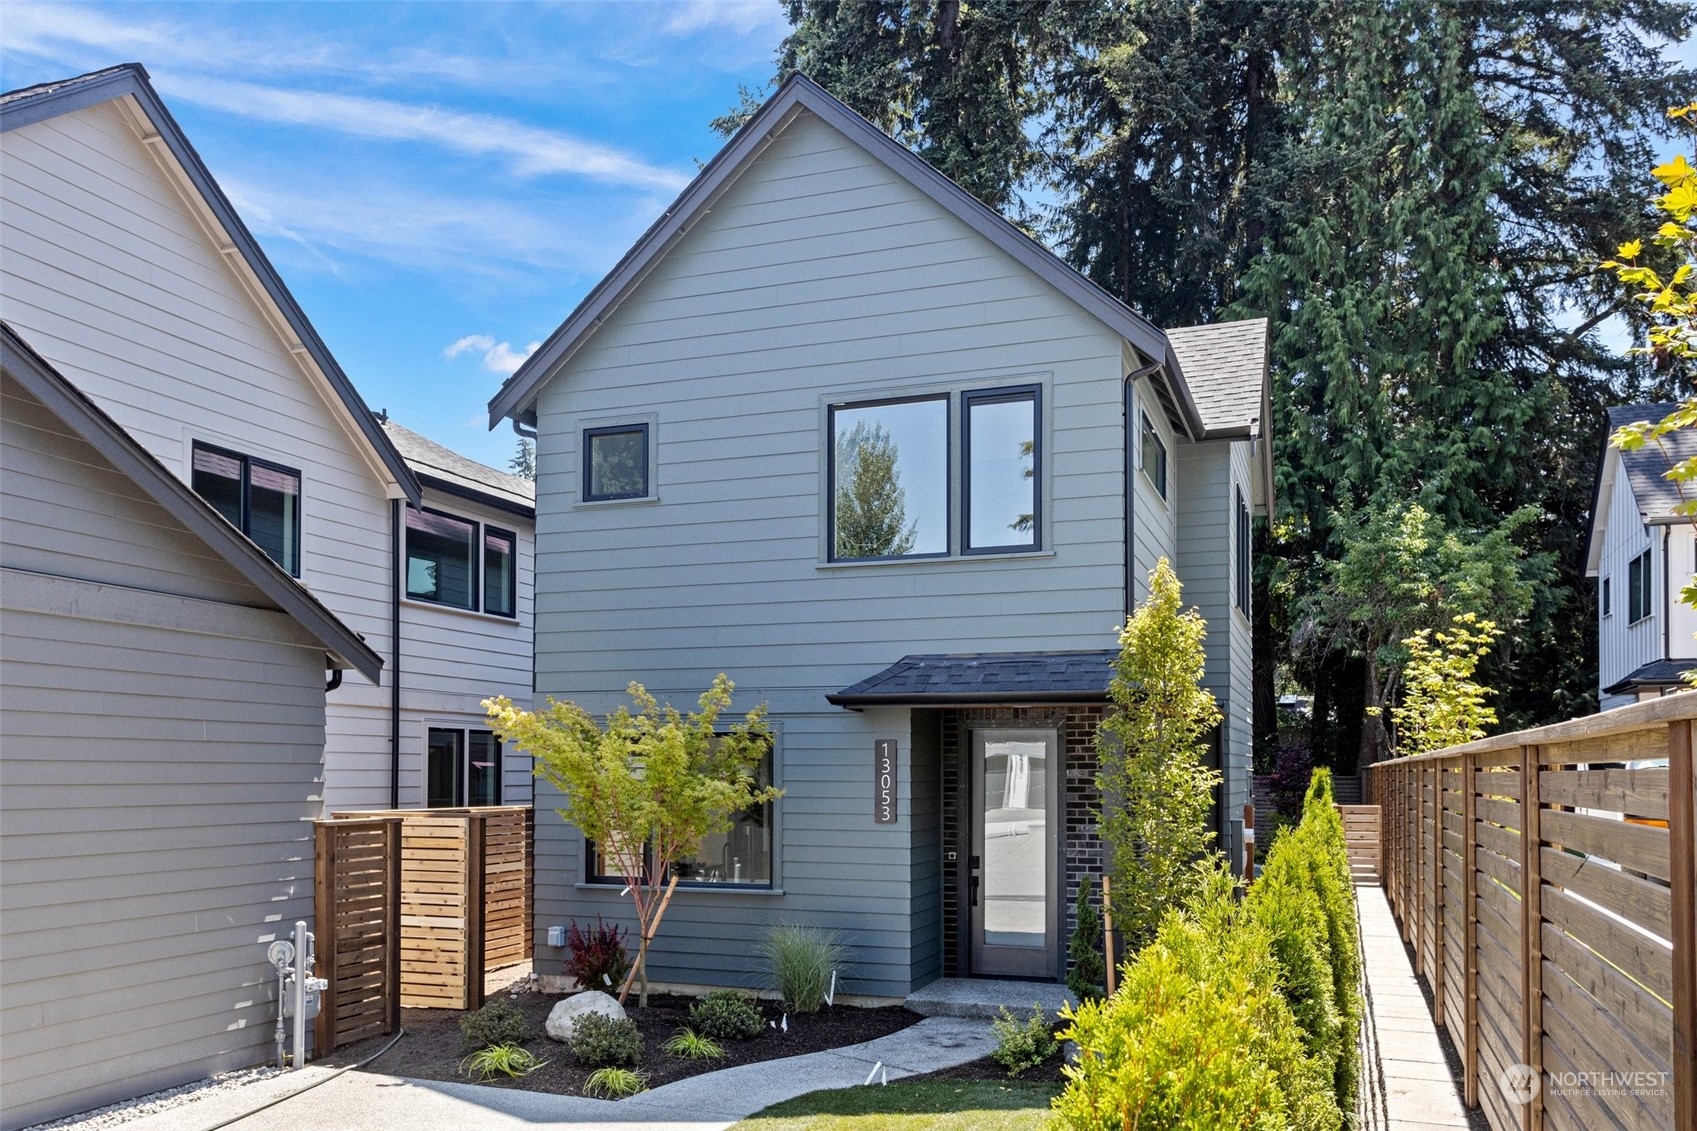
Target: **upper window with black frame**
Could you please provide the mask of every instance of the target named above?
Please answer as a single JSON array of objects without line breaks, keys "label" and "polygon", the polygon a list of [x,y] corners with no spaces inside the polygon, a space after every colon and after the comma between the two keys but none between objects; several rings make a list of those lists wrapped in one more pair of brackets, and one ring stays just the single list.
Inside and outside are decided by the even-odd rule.
[{"label": "upper window with black frame", "polygon": [[421,510],[408,506],[406,516],[407,561],[406,588],[407,597],[460,609],[508,617],[516,616],[516,580],[517,538],[512,532],[433,510]]},{"label": "upper window with black frame", "polygon": [[1040,390],[1034,386],[1015,389],[964,393],[965,533],[965,553],[1033,550],[1041,547],[1041,510]]},{"label": "upper window with black frame", "polygon": [[947,555],[949,548],[949,414],[946,396],[919,399],[835,405],[830,408],[830,539],[832,560],[868,560]]},{"label": "upper window with black frame", "polygon": [[302,478],[299,471],[256,458],[196,442],[192,446],[191,488],[293,576],[300,576],[300,554]]},{"label": "upper window with black frame", "polygon": [[1652,611],[1652,557],[1650,549],[1646,549],[1628,563],[1628,622],[1633,623],[1648,617]]},{"label": "upper window with black frame", "polygon": [[1252,528],[1249,510],[1245,502],[1241,486],[1235,490],[1235,601],[1236,607],[1247,615],[1251,612],[1252,580]]},{"label": "upper window with black frame", "polygon": [[583,437],[582,501],[609,501],[649,498],[649,426],[645,423],[585,429]]},{"label": "upper window with black frame", "polygon": [[1167,498],[1168,486],[1167,450],[1147,413],[1142,413],[1140,439],[1140,465],[1143,472],[1163,499]]}]

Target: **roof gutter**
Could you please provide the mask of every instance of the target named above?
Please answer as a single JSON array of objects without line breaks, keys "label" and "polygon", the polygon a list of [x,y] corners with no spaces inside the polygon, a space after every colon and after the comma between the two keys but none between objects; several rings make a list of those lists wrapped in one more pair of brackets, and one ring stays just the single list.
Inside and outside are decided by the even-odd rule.
[{"label": "roof gutter", "polygon": [[1025,706],[1077,703],[1103,703],[1109,699],[1108,689],[1092,691],[1053,691],[1037,693],[1011,693],[1007,691],[961,692],[931,694],[917,693],[843,695],[839,693],[827,694],[826,701],[834,705],[854,710],[876,707],[900,706],[941,708],[988,705]]}]

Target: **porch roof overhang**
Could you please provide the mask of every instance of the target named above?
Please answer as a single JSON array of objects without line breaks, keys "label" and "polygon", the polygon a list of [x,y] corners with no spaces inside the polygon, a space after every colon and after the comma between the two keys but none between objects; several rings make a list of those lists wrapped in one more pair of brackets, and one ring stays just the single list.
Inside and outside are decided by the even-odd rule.
[{"label": "porch roof overhang", "polygon": [[1626,691],[1661,687],[1682,686],[1686,672],[1697,668],[1697,659],[1686,659],[1676,658],[1655,660],[1641,666],[1622,679],[1604,689],[1605,694],[1618,694]]},{"label": "porch roof overhang", "polygon": [[1118,654],[1113,650],[1033,651],[996,653],[909,655],[876,673],[825,698],[834,705],[856,710],[881,706],[923,706],[927,707],[1107,702],[1112,663]]}]

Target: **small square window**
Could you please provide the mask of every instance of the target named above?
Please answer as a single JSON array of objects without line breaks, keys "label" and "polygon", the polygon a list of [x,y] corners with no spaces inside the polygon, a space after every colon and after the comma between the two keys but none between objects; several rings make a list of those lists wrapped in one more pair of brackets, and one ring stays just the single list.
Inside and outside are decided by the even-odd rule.
[{"label": "small square window", "polygon": [[500,804],[502,756],[500,739],[491,732],[473,729],[430,727],[427,733],[426,771],[426,806],[430,808],[456,808]]},{"label": "small square window", "polygon": [[1167,451],[1147,412],[1141,414],[1140,450],[1140,465],[1143,472],[1162,498],[1166,499],[1168,495]]},{"label": "small square window", "polygon": [[586,429],[583,434],[583,501],[605,501],[646,498],[650,495],[649,472],[649,426],[645,423]]}]

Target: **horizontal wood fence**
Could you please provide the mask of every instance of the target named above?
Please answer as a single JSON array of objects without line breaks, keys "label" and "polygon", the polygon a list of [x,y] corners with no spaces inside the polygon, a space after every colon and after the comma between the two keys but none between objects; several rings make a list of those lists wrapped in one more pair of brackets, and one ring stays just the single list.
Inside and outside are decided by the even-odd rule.
[{"label": "horizontal wood fence", "polygon": [[509,807],[337,813],[337,820],[396,819],[400,824],[400,1002],[408,1008],[477,1009],[483,1002],[485,970],[526,960],[530,957],[533,820],[531,807]]},{"label": "horizontal wood fence", "polygon": [[341,1045],[393,1031],[398,1026],[401,1005],[400,940],[401,827],[398,818],[315,821],[315,973],[329,982],[314,1025],[314,1056],[322,1057]]},{"label": "horizontal wood fence", "polygon": [[1382,818],[1378,805],[1348,805],[1338,804],[1337,808],[1343,823],[1347,850],[1353,881],[1357,883],[1377,884],[1379,880],[1382,854]]},{"label": "horizontal wood fence", "polygon": [[1580,1131],[1697,1128],[1697,847],[1694,842],[1693,734],[1697,694],[1683,695],[1371,767],[1370,795],[1379,802],[1384,820],[1383,880],[1392,908],[1432,990],[1434,1019],[1449,1031],[1463,1058],[1465,1099],[1484,1112],[1495,1131]]}]

